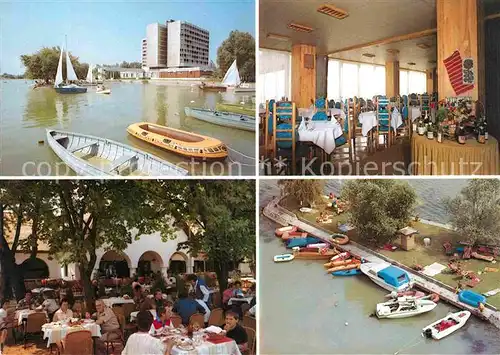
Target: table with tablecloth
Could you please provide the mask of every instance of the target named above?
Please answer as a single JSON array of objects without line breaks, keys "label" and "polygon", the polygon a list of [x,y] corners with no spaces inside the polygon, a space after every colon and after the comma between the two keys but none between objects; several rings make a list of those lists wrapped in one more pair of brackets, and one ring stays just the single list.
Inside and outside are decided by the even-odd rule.
[{"label": "table with tablecloth", "polygon": [[62,341],[68,333],[75,331],[83,330],[87,330],[91,331],[92,337],[101,337],[101,330],[100,326],[93,321],[88,321],[79,326],[74,326],[72,327],[66,324],[62,324],[47,323],[42,326],[43,338],[47,340],[47,348],[52,344]]},{"label": "table with tablecloth", "polygon": [[[366,137],[371,129],[377,126],[377,117],[376,112],[372,111],[364,112],[359,115],[358,119],[362,126],[362,135]],[[403,123],[401,114],[397,111],[393,111],[391,117],[391,127],[396,131]]]},{"label": "table with tablecloth", "polygon": [[[308,108],[298,108],[298,115],[304,118],[312,118],[317,111],[314,107],[310,107]],[[327,111],[327,115],[331,117],[335,116],[336,115],[340,115],[341,118],[344,119],[346,118],[346,115],[344,111],[340,109],[336,108],[328,108]]]},{"label": "table with tablecloth", "polygon": [[[136,319],[139,312],[140,311],[135,311],[130,313],[130,322],[134,322]],[[153,317],[153,319],[156,319],[157,317],[157,313],[155,309],[150,309],[152,310],[149,310]]]},{"label": "table with tablecloth", "polygon": [[228,305],[232,305],[235,302],[244,303],[242,302],[250,303],[252,301],[253,297],[243,297],[237,298],[239,297],[232,297],[234,298],[230,298],[228,302]]},{"label": "table with tablecloth", "polygon": [[480,144],[474,139],[468,139],[464,145],[459,144],[456,140],[449,140],[443,139],[442,143],[438,143],[436,139],[429,139],[424,136],[413,134],[412,141],[412,162],[410,168],[410,172],[414,175],[496,175],[500,174],[500,159],[497,140],[493,137],[489,137],[485,144]]},{"label": "table with tablecloth", "polygon": [[306,142],[311,142],[323,149],[327,154],[331,154],[335,148],[335,139],[339,138],[343,133],[342,128],[337,121],[311,121],[306,124],[303,120],[298,129],[299,141]]},{"label": "table with tablecloth", "polygon": [[106,306],[111,307],[115,304],[117,305],[119,304],[132,303],[132,304],[134,303],[133,299],[126,299],[122,297],[109,297],[111,298],[103,299],[102,300]]},{"label": "table with tablecloth", "polygon": [[[37,313],[42,311],[33,310],[25,309],[23,310],[19,310],[15,312],[15,319],[19,320],[18,321],[18,325],[20,325],[25,321],[27,320],[29,314]],[[47,313],[45,312],[44,312],[45,314]]]},{"label": "table with tablecloth", "polygon": [[420,107],[418,107],[412,106],[411,108],[410,106],[409,118],[410,118],[412,122],[416,119],[420,117],[421,117],[421,112]]},{"label": "table with tablecloth", "polygon": [[195,350],[188,351],[180,349],[179,347],[175,346],[172,348],[171,353],[173,355],[242,355],[235,341],[228,338],[227,337],[228,341],[222,342],[213,343],[209,341],[204,341],[201,345],[197,345]]}]

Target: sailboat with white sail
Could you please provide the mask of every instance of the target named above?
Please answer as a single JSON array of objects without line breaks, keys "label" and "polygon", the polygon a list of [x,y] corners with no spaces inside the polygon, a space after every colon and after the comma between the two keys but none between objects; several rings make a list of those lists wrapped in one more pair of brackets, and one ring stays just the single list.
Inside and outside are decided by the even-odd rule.
[{"label": "sailboat with white sail", "polygon": [[69,84],[69,82],[74,81],[79,81],[73,67],[70,59],[69,52],[66,45],[66,84],[64,84],[63,75],[63,67],[62,69],[64,48],[62,45],[56,76],[54,83],[54,87],[57,93],[66,94],[87,93],[87,88],[83,87],[73,84]]},{"label": "sailboat with white sail", "polygon": [[234,90],[234,92],[254,92],[256,88],[251,87],[247,84],[242,84],[238,69],[236,60],[234,60],[232,64],[226,73],[222,82],[222,84],[227,86],[229,90],[230,89]]}]

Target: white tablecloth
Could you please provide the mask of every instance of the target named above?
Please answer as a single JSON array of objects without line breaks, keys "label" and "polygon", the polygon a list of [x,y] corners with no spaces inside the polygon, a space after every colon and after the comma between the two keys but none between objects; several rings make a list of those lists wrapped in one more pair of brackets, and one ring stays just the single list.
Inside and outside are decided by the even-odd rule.
[{"label": "white tablecloth", "polygon": [[340,109],[336,108],[330,108],[328,109],[331,117],[335,116],[336,115],[340,115],[341,118],[344,119],[346,118],[346,115],[344,111]]},{"label": "white tablecloth", "polygon": [[421,115],[421,111],[419,107],[410,107],[410,118],[412,122],[416,119],[420,117]]},{"label": "white tablecloth", "polygon": [[196,351],[188,351],[182,350],[175,346],[172,349],[171,354],[174,355],[227,355],[242,355],[235,341],[227,342],[218,344],[214,344],[207,341],[202,344],[196,347]]},{"label": "white tablecloth", "polygon": [[25,309],[27,310],[22,310],[16,311],[16,317],[18,320],[18,324],[21,325],[23,321],[23,320],[27,319],[28,315],[37,312],[36,310],[31,310]]},{"label": "white tablecloth", "polygon": [[335,148],[335,139],[340,137],[343,133],[342,129],[339,123],[335,121],[313,121],[309,122],[309,128],[306,129],[305,123],[306,122],[302,121],[298,129],[299,137],[299,141],[303,141],[312,142],[324,150],[327,154],[331,154]]},{"label": "white tablecloth", "polygon": [[[373,128],[377,126],[377,120],[376,113],[372,111],[364,112],[359,115],[358,119],[362,126],[362,135],[367,137],[368,132]],[[391,123],[391,127],[395,130],[403,124],[401,113],[394,111],[392,114]]]},{"label": "white tablecloth", "polygon": [[[130,312],[130,322],[134,322],[136,319],[139,312],[140,311]],[[153,319],[156,319],[157,315],[157,314],[156,310],[153,309],[149,310],[152,315],[153,315]]]},{"label": "white tablecloth", "polygon": [[112,304],[117,304],[134,303],[133,299],[125,299],[122,297],[111,297],[107,299],[103,299],[103,303],[104,302],[106,306],[111,307],[114,305]]},{"label": "white tablecloth", "polygon": [[54,326],[50,323],[46,324],[42,326],[43,336],[44,339],[47,339],[47,347],[54,343],[58,342],[64,339],[67,334],[72,331],[82,330],[82,328],[86,330],[90,330],[93,337],[101,337],[101,330],[99,325],[98,325],[93,321],[90,323],[86,323],[79,327],[70,327],[66,325],[58,326]]},{"label": "white tablecloth", "polygon": [[232,297],[234,298],[230,298],[228,302],[228,305],[232,305],[233,302],[240,302],[240,303],[244,301],[244,302],[249,303],[252,301],[253,297],[248,297],[240,298]]}]

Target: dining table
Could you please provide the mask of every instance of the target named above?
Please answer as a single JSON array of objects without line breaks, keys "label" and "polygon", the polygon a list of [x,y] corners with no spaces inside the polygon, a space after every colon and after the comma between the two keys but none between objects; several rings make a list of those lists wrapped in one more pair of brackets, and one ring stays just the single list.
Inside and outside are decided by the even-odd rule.
[{"label": "dining table", "polygon": [[297,129],[299,141],[304,142],[311,142],[324,150],[327,154],[331,154],[336,147],[335,140],[343,135],[343,131],[340,123],[335,120],[329,121],[307,121],[303,120]]},{"label": "dining table", "polygon": [[134,304],[134,300],[130,298],[116,297],[109,297],[111,298],[103,299],[104,304],[108,307],[113,307],[111,306],[115,305],[130,303]]},{"label": "dining table", "polygon": [[[28,309],[23,309],[21,310],[17,310],[15,313],[15,319],[19,320],[18,321],[18,325],[20,325],[27,321],[28,315],[39,312],[40,311]],[[45,312],[44,312],[45,314],[47,313]]]},{"label": "dining table", "polygon": [[75,331],[84,330],[89,330],[93,337],[97,338],[101,336],[101,329],[99,325],[93,320],[84,320],[78,325],[73,325],[73,326],[66,322],[55,322],[47,323],[42,326],[43,338],[47,340],[47,347],[50,347],[50,344],[54,344],[63,341],[66,335],[71,332]]},{"label": "dining table", "polygon": [[228,304],[229,305],[231,305],[236,302],[239,303],[250,303],[252,301],[253,297],[233,297],[229,299]]},{"label": "dining table", "polygon": [[[137,318],[139,311],[135,311],[130,313],[130,322],[134,322]],[[155,309],[151,309],[149,310],[153,317],[153,319],[156,319],[157,317],[157,313]]]},{"label": "dining table", "polygon": [[[377,127],[378,122],[376,112],[371,111],[361,113],[358,117],[358,121],[362,124],[362,135],[366,137],[371,130],[375,127]],[[391,115],[391,127],[396,131],[403,123],[402,117],[401,113],[396,110],[394,110]]]}]

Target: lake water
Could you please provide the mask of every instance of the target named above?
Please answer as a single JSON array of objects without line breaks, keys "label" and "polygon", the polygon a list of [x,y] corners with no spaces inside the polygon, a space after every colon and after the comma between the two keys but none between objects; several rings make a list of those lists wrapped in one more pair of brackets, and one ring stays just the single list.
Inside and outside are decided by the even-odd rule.
[{"label": "lake water", "polygon": [[[260,354],[395,354],[398,350],[400,354],[500,354],[500,334],[498,328],[471,317],[465,327],[441,341],[425,340],[420,336],[421,329],[450,312],[456,312],[455,308],[441,302],[435,310],[424,315],[398,320],[380,320],[368,316],[375,311],[376,304],[383,301],[388,292],[361,276],[341,278],[327,275],[321,262],[296,260],[290,263],[274,263],[272,259],[274,255],[283,253],[285,249],[280,240],[274,236],[275,223],[261,215],[260,219],[259,254],[259,284]],[[442,199],[455,196],[466,184],[465,180],[427,180],[410,180],[411,185],[415,187],[421,201],[426,201],[425,210],[422,206],[417,210],[421,217],[443,223],[447,223],[446,214],[438,202]],[[276,180],[260,180],[260,208],[264,207],[269,200],[280,193]],[[341,180],[330,180],[324,192],[334,191],[340,193]]]},{"label": "lake water", "polygon": [[[229,147],[229,158],[222,164],[199,164],[189,169],[191,174],[202,175],[254,175],[255,167],[255,133],[218,126],[185,116],[184,106],[204,107],[214,109],[217,102],[239,103],[244,101],[244,106],[253,107],[252,97],[247,94],[204,92],[198,89],[197,85],[178,85],[174,83],[156,82],[145,83],[139,82],[109,82],[105,85],[112,90],[111,95],[100,95],[95,93],[95,88],[89,88],[87,94],[65,95],[58,94],[51,88],[31,89],[32,82],[21,80],[1,80],[0,85],[0,175],[75,175],[72,171],[55,155],[45,141],[46,129],[51,128],[77,132],[110,139],[134,146],[173,163],[189,162],[189,160],[146,143],[128,135],[126,128],[133,123],[145,121],[193,132],[219,139]],[[240,167],[232,162],[238,162]]]}]

